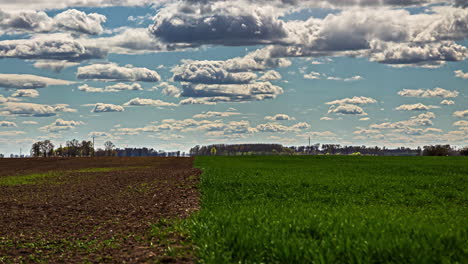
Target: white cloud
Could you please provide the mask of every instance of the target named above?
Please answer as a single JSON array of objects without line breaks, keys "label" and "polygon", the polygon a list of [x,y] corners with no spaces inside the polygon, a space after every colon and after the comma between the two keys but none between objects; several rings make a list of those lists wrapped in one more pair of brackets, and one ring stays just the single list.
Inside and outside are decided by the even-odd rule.
[{"label": "white cloud", "polygon": [[456,77],[464,79],[468,79],[468,73],[465,73],[461,70],[458,70],[454,71]]},{"label": "white cloud", "polygon": [[44,11],[32,11],[34,10],[5,12],[0,9],[0,28],[6,33],[15,34],[13,33],[34,32],[42,32],[40,33],[59,31],[68,31],[76,33],[96,35],[104,32],[101,23],[106,22],[106,17],[103,15],[94,13],[88,14],[74,9],[70,9],[60,13],[53,17],[49,17]]},{"label": "white cloud", "polygon": [[124,110],[125,109],[121,106],[112,104],[96,103],[92,111],[93,112],[97,113],[106,112],[123,112]]},{"label": "white cloud", "polygon": [[264,119],[272,121],[278,121],[291,120],[295,120],[295,118],[285,114],[277,114],[273,116],[266,116]]},{"label": "white cloud", "polygon": [[318,72],[310,72],[309,74],[305,74],[304,77],[306,79],[321,79],[322,74]]},{"label": "white cloud", "polygon": [[433,106],[431,105],[427,106],[421,103],[416,103],[418,104],[409,104],[401,105],[395,108],[396,110],[405,111],[422,111],[431,109],[440,108],[439,106]]},{"label": "white cloud", "polygon": [[22,39],[6,40],[0,41],[0,58],[14,58],[36,60],[52,60],[74,62],[78,62],[91,59],[98,59],[105,58],[108,52],[106,48],[86,44],[74,39],[70,34],[39,34],[30,39]]},{"label": "white cloud", "polygon": [[70,9],[58,14],[54,17],[54,21],[58,28],[62,29],[60,30],[72,31],[80,33],[95,35],[103,33],[102,23],[106,22],[106,17],[103,15],[95,13],[87,14],[83,12],[79,11],[75,9]]},{"label": "white cloud", "polygon": [[166,82],[163,82],[156,87],[161,88],[161,92],[163,95],[175,97],[179,97],[181,93],[181,90],[177,87]]},{"label": "white cloud", "polygon": [[374,99],[369,97],[360,96],[360,97],[355,96],[351,98],[346,98],[329,102],[324,103],[328,105],[341,104],[356,104],[360,105],[371,104],[377,103],[378,102]]},{"label": "white cloud", "polygon": [[65,60],[37,60],[33,65],[35,68],[51,70],[57,73],[64,69],[65,68],[71,67],[79,65],[79,63],[75,62],[69,62]]},{"label": "white cloud", "polygon": [[8,121],[0,121],[0,127],[17,127],[16,123]]},{"label": "white cloud", "polygon": [[368,117],[362,117],[364,118],[360,118],[359,121],[367,121],[371,119]]},{"label": "white cloud", "polygon": [[332,113],[340,114],[345,115],[367,115],[367,113],[360,107],[356,105],[348,104],[343,104],[336,106],[332,105],[328,111],[329,114]]},{"label": "white cloud", "polygon": [[177,104],[166,102],[159,100],[150,99],[140,98],[134,98],[124,104],[124,106],[148,106],[148,105],[152,106],[156,106],[160,107],[165,106],[178,106],[178,104]]},{"label": "white cloud", "polygon": [[307,129],[311,127],[308,123],[302,122],[296,124],[292,126],[287,126],[281,125],[277,123],[270,123],[260,124],[256,127],[258,131],[263,132],[281,132],[279,133],[286,132],[291,132],[289,131],[297,132],[301,130]]},{"label": "white cloud", "polygon": [[78,68],[77,75],[77,79],[99,80],[116,81],[133,81],[152,82],[156,82],[161,79],[158,73],[154,71],[150,70],[146,68],[141,68],[135,67],[128,65],[124,67],[119,66],[113,63],[107,64],[94,64]]},{"label": "white cloud", "polygon": [[28,97],[35,98],[39,96],[39,92],[37,90],[29,89],[21,89],[17,90],[10,96],[15,97]]},{"label": "white cloud", "polygon": [[87,84],[83,84],[83,85],[78,86],[78,88],[80,91],[92,93],[96,93],[105,92],[105,90],[104,88],[100,88],[92,87]]},{"label": "white cloud", "polygon": [[355,76],[354,76],[346,78],[330,76],[327,77],[328,80],[343,81],[347,82],[352,81],[356,81],[365,79],[361,76],[357,75]]},{"label": "white cloud", "polygon": [[143,89],[139,83],[126,84],[124,83],[116,83],[118,84],[110,85],[105,87],[105,91],[113,92],[124,91],[139,91],[143,90]]},{"label": "white cloud", "polygon": [[177,81],[207,84],[243,84],[250,83],[258,77],[255,73],[247,72],[228,72],[225,68],[226,66],[224,61],[197,61],[185,60],[184,64],[174,67],[172,70],[174,74],[173,79]]},{"label": "white cloud", "polygon": [[69,130],[76,127],[84,124],[83,122],[79,121],[74,121],[72,120],[68,121],[61,119],[56,119],[54,122],[48,125],[41,127],[40,130],[46,131],[51,133],[55,133],[63,131]]},{"label": "white cloud", "polygon": [[11,136],[15,136],[25,134],[27,133],[23,131],[0,131],[0,136],[10,137]]},{"label": "white cloud", "polygon": [[460,111],[455,111],[453,114],[453,116],[457,117],[462,118],[468,117],[468,110],[464,110]]},{"label": "white cloud", "polygon": [[409,89],[405,89],[401,91],[398,92],[398,95],[405,97],[433,97],[452,98],[456,97],[460,94],[459,93],[458,91],[452,91],[446,90],[442,88],[436,88],[432,90],[429,89],[425,90],[421,89],[413,90]]},{"label": "white cloud", "polygon": [[201,97],[218,98],[218,100],[212,99],[214,102],[223,101],[232,101],[236,102],[247,101],[258,101],[268,99],[274,99],[278,95],[283,93],[283,89],[268,82],[254,82],[256,83],[244,84],[227,84],[223,85],[187,84],[183,86],[183,91],[181,96],[186,97]]},{"label": "white cloud", "polygon": [[[50,78],[39,76],[27,74],[0,74],[0,87],[9,88],[26,89],[30,89],[43,88],[47,86],[56,85],[69,85],[75,82],[63,80]],[[0,52],[1,54],[1,47]]]},{"label": "white cloud", "polygon": [[468,121],[462,120],[458,121],[457,121],[452,124],[455,126],[457,126],[468,127]]},{"label": "white cloud", "polygon": [[264,81],[271,81],[280,80],[282,78],[281,74],[274,70],[268,70],[264,75],[259,78],[259,80]]},{"label": "white cloud", "polygon": [[68,107],[68,105],[64,104],[50,105],[29,103],[11,102],[6,102],[1,110],[0,108],[0,113],[7,115],[30,116],[36,117],[40,117],[55,116],[59,112],[75,112],[76,110]]},{"label": "white cloud", "polygon": [[210,118],[227,117],[241,114],[237,112],[221,112],[207,111],[207,112],[199,114],[194,115],[193,118],[203,119]]},{"label": "white cloud", "polygon": [[320,120],[328,121],[335,120],[334,118],[328,117],[321,117]]},{"label": "white cloud", "polygon": [[23,121],[22,124],[32,125],[36,125],[39,123],[35,121]]},{"label": "white cloud", "polygon": [[444,100],[440,102],[440,104],[445,105],[453,105],[456,103],[452,100]]}]

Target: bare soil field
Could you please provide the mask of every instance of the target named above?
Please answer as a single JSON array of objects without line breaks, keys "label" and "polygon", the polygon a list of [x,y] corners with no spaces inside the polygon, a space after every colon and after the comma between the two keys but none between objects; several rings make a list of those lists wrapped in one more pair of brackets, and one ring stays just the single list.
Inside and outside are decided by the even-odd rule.
[{"label": "bare soil field", "polygon": [[[197,188],[200,170],[192,167],[193,160],[189,158],[120,158],[112,158],[0,159],[0,263],[54,263],[58,262],[67,263],[85,262],[96,263],[108,262],[129,263],[166,262],[192,263],[191,245],[182,232],[176,232],[170,223],[186,217],[199,208],[199,194]],[[28,182],[15,183],[13,177],[33,179]],[[8,184],[1,185],[1,180],[9,178]]]}]

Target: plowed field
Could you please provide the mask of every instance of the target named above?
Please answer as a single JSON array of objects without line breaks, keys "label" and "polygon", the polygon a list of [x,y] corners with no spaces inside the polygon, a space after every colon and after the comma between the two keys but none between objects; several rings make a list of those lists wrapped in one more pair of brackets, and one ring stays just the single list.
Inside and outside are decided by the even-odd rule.
[{"label": "plowed field", "polygon": [[104,262],[134,263],[151,262],[167,262],[188,263],[192,262],[191,245],[182,234],[173,230],[169,223],[188,216],[199,207],[199,194],[196,186],[198,182],[200,171],[192,167],[193,160],[189,158],[78,158],[70,159],[0,159],[0,263],[39,262],[49,263],[60,262],[66,263],[87,262],[99,263]]}]

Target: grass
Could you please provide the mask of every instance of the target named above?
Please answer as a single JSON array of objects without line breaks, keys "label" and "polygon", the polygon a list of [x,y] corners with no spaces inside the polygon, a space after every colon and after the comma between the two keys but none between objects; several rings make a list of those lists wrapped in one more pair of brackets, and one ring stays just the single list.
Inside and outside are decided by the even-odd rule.
[{"label": "grass", "polygon": [[380,157],[318,156],[250,156],[246,157],[198,157],[195,165],[204,171],[201,180],[202,210],[190,219],[191,238],[196,245],[199,259],[201,263],[468,263],[468,159],[463,157]]},{"label": "grass", "polygon": [[133,170],[147,168],[151,168],[148,166],[140,166],[138,167],[134,166],[132,167],[114,167],[92,168],[86,168],[77,170],[51,171],[43,173],[38,173],[23,175],[19,175],[0,177],[0,186],[10,186],[32,184],[36,184],[44,182],[48,178],[66,175],[72,173],[98,173],[116,171],[129,170]]}]

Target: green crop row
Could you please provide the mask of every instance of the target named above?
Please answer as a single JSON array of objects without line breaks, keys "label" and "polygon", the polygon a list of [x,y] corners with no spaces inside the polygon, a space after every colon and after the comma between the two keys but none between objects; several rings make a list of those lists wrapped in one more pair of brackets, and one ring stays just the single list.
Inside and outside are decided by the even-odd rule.
[{"label": "green crop row", "polygon": [[189,220],[191,238],[195,244],[200,262],[205,263],[468,263],[468,159],[461,157],[375,157],[297,156],[251,156],[247,157],[198,157],[195,165],[204,171],[201,179],[202,209]]}]

